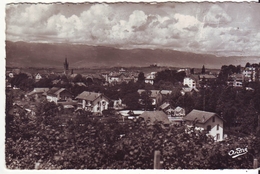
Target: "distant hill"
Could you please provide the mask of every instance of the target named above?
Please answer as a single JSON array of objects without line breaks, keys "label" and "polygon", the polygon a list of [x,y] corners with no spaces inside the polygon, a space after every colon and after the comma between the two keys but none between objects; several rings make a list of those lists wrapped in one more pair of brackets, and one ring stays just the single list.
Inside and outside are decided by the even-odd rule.
[{"label": "distant hill", "polygon": [[223,65],[227,65],[231,64],[244,66],[247,62],[256,63],[260,63],[260,57],[218,57],[208,54],[198,54],[165,49],[131,49],[131,50],[112,48],[112,47],[66,44],[37,43],[15,42],[6,41],[6,66],[27,67],[45,67],[62,68],[65,57],[67,57],[70,67],[79,68],[102,67],[125,66],[123,67],[136,66],[148,66],[155,63],[161,66],[184,67],[192,67],[199,68],[204,65],[208,68],[219,68]]}]

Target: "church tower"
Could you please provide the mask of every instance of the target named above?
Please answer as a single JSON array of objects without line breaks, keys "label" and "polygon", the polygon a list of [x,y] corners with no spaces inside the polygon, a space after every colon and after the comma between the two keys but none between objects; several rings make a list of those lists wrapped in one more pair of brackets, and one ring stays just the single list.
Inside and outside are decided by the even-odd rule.
[{"label": "church tower", "polygon": [[68,74],[69,66],[68,61],[67,63],[67,58],[65,58],[64,67],[64,74],[67,75]]}]

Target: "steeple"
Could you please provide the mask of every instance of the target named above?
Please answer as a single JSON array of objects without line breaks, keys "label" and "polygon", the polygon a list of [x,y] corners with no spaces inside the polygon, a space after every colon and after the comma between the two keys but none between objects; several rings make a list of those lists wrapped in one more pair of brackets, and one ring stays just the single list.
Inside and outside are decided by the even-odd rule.
[{"label": "steeple", "polygon": [[67,61],[67,58],[65,58],[64,67],[64,74],[68,75],[67,74],[69,69],[69,65]]},{"label": "steeple", "polygon": [[67,61],[67,58],[65,58],[64,66],[64,70],[68,70],[69,69],[69,65]]}]

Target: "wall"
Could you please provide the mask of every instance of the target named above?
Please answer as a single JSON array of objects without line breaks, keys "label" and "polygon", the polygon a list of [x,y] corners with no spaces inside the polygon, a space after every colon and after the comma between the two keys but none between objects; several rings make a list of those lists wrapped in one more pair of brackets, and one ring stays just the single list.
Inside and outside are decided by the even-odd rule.
[{"label": "wall", "polygon": [[[209,119],[207,122],[202,125],[199,126],[204,128],[204,130],[207,130],[207,126],[210,125],[211,125],[211,131],[209,131],[209,134],[215,138],[213,139],[217,141],[222,141],[223,139],[223,121],[219,118],[216,115],[215,118],[215,122],[213,122],[213,118]],[[217,135],[218,133],[220,138],[219,139],[219,140],[216,139]],[[217,130],[217,126],[219,123],[219,130]]]},{"label": "wall", "polygon": [[[93,107],[92,112],[96,113],[100,112],[98,113],[102,113],[102,111],[108,109],[108,106],[109,102],[107,100],[99,98],[100,99],[98,99],[93,103]],[[104,101],[105,105],[102,104]],[[98,109],[99,106],[99,111]]]}]

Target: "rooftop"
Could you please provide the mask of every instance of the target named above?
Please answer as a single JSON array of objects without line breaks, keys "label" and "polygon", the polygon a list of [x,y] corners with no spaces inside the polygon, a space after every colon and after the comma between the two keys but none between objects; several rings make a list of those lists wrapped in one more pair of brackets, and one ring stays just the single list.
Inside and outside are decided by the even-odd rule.
[{"label": "rooftop", "polygon": [[201,80],[202,78],[209,79],[215,79],[217,77],[215,75],[209,74],[200,74],[199,77]]},{"label": "rooftop", "polygon": [[89,101],[93,101],[97,99],[99,97],[104,95],[100,93],[91,92],[85,91],[83,92],[76,97],[76,99],[81,99]]},{"label": "rooftop", "polygon": [[164,110],[166,108],[169,106],[170,106],[170,104],[166,102],[164,103],[159,107]]},{"label": "rooftop", "polygon": [[154,122],[159,121],[157,122],[162,122],[164,124],[170,124],[170,122],[167,115],[162,111],[146,111],[143,113],[138,117],[143,118],[144,118],[145,121],[150,121],[151,124],[154,124]]},{"label": "rooftop", "polygon": [[198,110],[193,109],[189,114],[184,117],[184,120],[190,121],[194,121],[196,120],[200,123],[206,123],[210,118],[214,116],[219,116],[216,113],[204,111]]},{"label": "rooftop", "polygon": [[47,95],[57,95],[63,91],[67,89],[63,88],[54,87],[52,88],[51,89],[47,91]]}]

